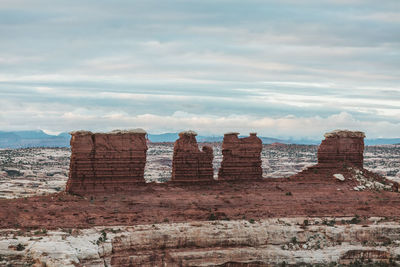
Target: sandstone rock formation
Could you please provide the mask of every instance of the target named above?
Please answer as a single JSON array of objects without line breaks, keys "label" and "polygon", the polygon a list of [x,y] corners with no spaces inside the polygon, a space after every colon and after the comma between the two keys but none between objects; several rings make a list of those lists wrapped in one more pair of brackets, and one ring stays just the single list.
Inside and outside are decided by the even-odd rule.
[{"label": "sandstone rock formation", "polygon": [[397,266],[400,262],[400,226],[397,221],[374,217],[359,223],[355,217],[321,218],[296,217],[258,220],[251,223],[245,220],[182,223],[169,223],[127,226],[108,226],[85,229],[79,229],[49,231],[45,234],[36,234],[33,230],[19,233],[10,238],[11,234],[0,235],[0,266],[27,266],[27,262],[35,266],[111,266],[115,267],[122,266],[283,266],[282,261],[291,266],[340,266],[359,261],[358,266]]},{"label": "sandstone rock formation", "polygon": [[237,133],[226,133],[223,140],[222,149],[223,159],[219,170],[218,177],[219,180],[253,179],[258,179],[262,178],[261,156],[262,146],[262,141],[256,135],[256,133],[250,133],[250,136],[245,138],[239,138]]},{"label": "sandstone rock formation", "polygon": [[71,193],[80,194],[102,192],[116,192],[122,190],[128,190],[134,188],[137,183],[144,183],[144,169],[146,161],[146,153],[147,149],[146,138],[146,132],[140,128],[135,130],[125,131],[116,130],[109,133],[95,133],[84,131],[71,132],[71,153],[69,178],[67,183],[66,190]]},{"label": "sandstone rock formation", "polygon": [[213,167],[212,163],[213,159],[213,149],[209,146],[203,146],[202,151],[199,150],[196,138],[197,132],[189,131],[179,133],[179,139],[174,144],[174,150],[172,166],[172,176],[171,180],[177,182],[213,181]]},{"label": "sandstone rock formation", "polygon": [[324,134],[325,138],[322,142],[318,149],[318,163],[323,165],[332,166],[342,165],[345,163],[352,165],[359,168],[363,168],[363,162],[364,140],[365,134],[361,132],[356,131],[356,132],[344,130],[337,130]]}]

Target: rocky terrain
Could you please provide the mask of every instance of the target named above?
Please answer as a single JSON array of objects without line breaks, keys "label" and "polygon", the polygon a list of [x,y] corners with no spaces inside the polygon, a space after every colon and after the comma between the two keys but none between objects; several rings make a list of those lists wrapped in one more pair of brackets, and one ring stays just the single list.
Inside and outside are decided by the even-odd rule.
[{"label": "rocky terrain", "polygon": [[334,266],[350,264],[354,266],[395,266],[396,262],[400,262],[400,224],[381,217],[362,218],[358,217],[333,217],[313,218],[300,217],[275,219],[171,223],[166,222],[146,225],[99,227],[93,227],[89,229],[72,229],[68,228],[53,230],[40,229],[28,231],[2,230],[0,236],[0,264],[6,264],[11,259],[15,266],[33,265],[38,266],[196,266],[278,266],[286,265],[307,266]]},{"label": "rocky terrain", "polygon": [[[28,148],[24,149],[0,149],[0,198],[6,198],[23,197],[58,192],[64,190],[68,176],[70,149],[66,148]],[[264,178],[288,177],[295,174],[317,162],[317,146],[305,145],[294,145],[273,144],[264,146],[261,154],[263,173]],[[366,146],[364,153],[364,167],[369,170],[382,175],[392,180],[400,182],[400,145],[381,145],[379,146]],[[144,177],[147,182],[164,182],[170,180],[172,168],[173,144],[169,143],[149,143],[148,148]],[[214,168],[214,178],[217,179],[219,168],[222,160],[221,143],[212,143],[214,154],[213,164]]]},{"label": "rocky terrain", "polygon": [[[21,266],[262,266],[286,265],[307,266],[318,264],[335,266],[342,265],[397,266],[400,262],[400,202],[399,185],[395,181],[399,179],[399,146],[368,147],[364,153],[363,135],[339,132],[328,135],[319,147],[276,144],[263,146],[261,157],[264,179],[228,180],[209,180],[198,183],[203,156],[193,138],[184,138],[175,145],[175,163],[172,163],[173,149],[172,144],[149,144],[143,179],[148,183],[138,183],[128,188],[129,193],[88,189],[83,184],[86,175],[73,176],[82,195],[68,194],[64,190],[67,177],[70,151],[66,149],[37,149],[1,150],[0,211],[0,265]],[[259,170],[259,148],[256,156],[245,144],[242,150],[225,152],[224,158],[234,156],[237,163]],[[110,138],[104,145],[114,144],[98,159],[112,158],[118,166],[120,160],[131,160],[126,157],[115,157],[120,153],[135,156]],[[215,179],[222,161],[221,144],[211,144],[213,148],[206,148],[207,167],[211,172],[210,151],[214,153],[213,169]],[[171,166],[178,163],[181,171],[189,171],[195,179],[185,183],[168,182],[171,178]],[[93,161],[87,169],[87,175],[99,175],[109,165],[100,164],[95,166],[97,149],[92,151]],[[369,171],[376,170],[388,178]],[[111,174],[119,168],[110,167]],[[251,153],[250,162],[245,158]],[[102,187],[105,180],[99,180]]]},{"label": "rocky terrain", "polygon": [[70,156],[70,150],[65,148],[27,148],[25,149],[4,149],[0,150],[0,198],[6,198],[25,197],[35,195],[39,195],[64,191],[68,175]]}]

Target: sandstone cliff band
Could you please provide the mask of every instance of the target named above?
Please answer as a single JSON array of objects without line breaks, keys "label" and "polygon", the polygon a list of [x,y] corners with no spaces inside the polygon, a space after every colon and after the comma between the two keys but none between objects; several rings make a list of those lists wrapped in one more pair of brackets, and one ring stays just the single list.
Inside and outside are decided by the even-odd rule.
[{"label": "sandstone cliff band", "polygon": [[[121,190],[135,189],[139,183],[145,183],[144,172],[146,161],[147,144],[145,131],[141,129],[124,131],[117,130],[109,133],[94,133],[87,131],[81,131],[71,132],[71,151],[70,170],[66,190],[71,193],[80,194],[102,192],[117,192]],[[218,180],[233,180],[262,179],[261,155],[262,147],[262,141],[254,133],[250,133],[250,137],[238,138],[239,133],[232,132],[224,135],[222,147],[223,158],[218,174]],[[172,174],[171,181],[187,183],[214,181],[213,174],[213,149],[209,146],[203,146],[200,151],[196,138],[196,134],[193,130],[179,133],[179,139],[175,141],[172,168]],[[318,149],[318,165],[327,168],[331,168],[346,164],[360,168],[363,168],[364,133],[338,130],[325,134],[325,138]]]}]

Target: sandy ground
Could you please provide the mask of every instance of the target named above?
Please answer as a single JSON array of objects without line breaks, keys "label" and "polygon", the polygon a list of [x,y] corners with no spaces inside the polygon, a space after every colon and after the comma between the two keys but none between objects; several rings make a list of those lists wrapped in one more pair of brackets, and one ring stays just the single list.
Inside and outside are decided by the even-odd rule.
[{"label": "sandy ground", "polygon": [[320,179],[310,177],[302,179],[288,179],[280,178],[255,181],[219,182],[200,185],[158,184],[152,183],[139,186],[136,191],[111,195],[75,196],[62,192],[48,195],[6,200],[0,200],[0,228],[45,228],[49,229],[60,228],[88,228],[98,225],[125,225],[148,224],[163,222],[181,222],[220,219],[256,219],[275,217],[285,217],[308,216],[314,217],[329,216],[367,216],[400,217],[400,196],[398,192],[367,190],[359,192],[354,190],[355,181],[349,181],[341,182],[333,177]]}]

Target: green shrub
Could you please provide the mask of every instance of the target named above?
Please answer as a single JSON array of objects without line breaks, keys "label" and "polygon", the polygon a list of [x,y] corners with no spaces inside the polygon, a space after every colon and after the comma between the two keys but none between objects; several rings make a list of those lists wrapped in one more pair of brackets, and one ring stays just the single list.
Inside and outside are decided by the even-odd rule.
[{"label": "green shrub", "polygon": [[18,245],[16,247],[17,251],[21,251],[25,250],[25,245],[24,245],[20,243],[18,243]]},{"label": "green shrub", "polygon": [[101,235],[96,242],[97,246],[98,245],[105,242],[107,239],[107,235],[105,231],[103,229],[101,232]]},{"label": "green shrub", "polygon": [[361,220],[358,215],[357,215],[348,222],[351,224],[357,224],[361,222]]},{"label": "green shrub", "polygon": [[211,213],[208,218],[209,221],[213,221],[218,219],[217,218],[215,214],[213,213]]}]

